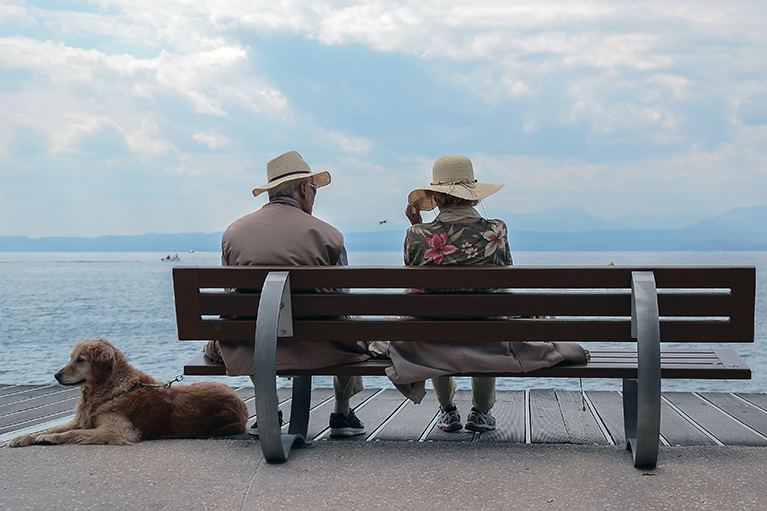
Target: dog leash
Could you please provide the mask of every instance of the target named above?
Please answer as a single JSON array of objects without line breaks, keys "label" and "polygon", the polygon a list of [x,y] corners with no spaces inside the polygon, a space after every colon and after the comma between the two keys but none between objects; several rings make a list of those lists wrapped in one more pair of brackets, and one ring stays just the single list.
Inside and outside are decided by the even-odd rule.
[{"label": "dog leash", "polygon": [[177,375],[174,379],[169,380],[162,384],[147,384],[140,381],[138,382],[130,389],[127,391],[130,392],[136,390],[140,388],[149,387],[158,388],[163,387],[161,388],[169,389],[173,383],[183,381],[183,375]]}]

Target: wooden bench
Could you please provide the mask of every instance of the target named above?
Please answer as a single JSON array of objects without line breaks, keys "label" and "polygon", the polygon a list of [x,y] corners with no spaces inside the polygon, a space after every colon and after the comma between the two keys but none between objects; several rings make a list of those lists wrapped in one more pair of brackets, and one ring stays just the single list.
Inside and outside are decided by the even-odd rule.
[{"label": "wooden bench", "polygon": [[[755,267],[696,266],[692,267],[602,267],[175,267],[173,274],[179,340],[221,340],[254,343],[255,361],[256,406],[262,450],[267,463],[285,462],[292,445],[306,442],[312,375],[383,375],[390,361],[377,359],[361,363],[281,374],[275,369],[276,345],[280,336],[305,341],[356,340],[414,341],[554,341],[595,342],[589,363],[557,366],[522,374],[485,374],[500,377],[622,378],[624,421],[627,443],[638,469],[657,466],[660,422],[661,378],[704,379],[750,379],[750,369],[733,349],[717,347],[710,344],[754,342]],[[294,376],[289,434],[281,434],[277,413],[276,376]],[[183,368],[186,375],[224,375],[225,368],[200,354]],[[440,290],[472,289],[468,292],[411,293],[412,288]],[[696,346],[661,350],[661,343],[692,343]],[[317,293],[317,289],[349,289],[350,293]],[[500,288],[510,289],[506,294],[483,291]]]}]

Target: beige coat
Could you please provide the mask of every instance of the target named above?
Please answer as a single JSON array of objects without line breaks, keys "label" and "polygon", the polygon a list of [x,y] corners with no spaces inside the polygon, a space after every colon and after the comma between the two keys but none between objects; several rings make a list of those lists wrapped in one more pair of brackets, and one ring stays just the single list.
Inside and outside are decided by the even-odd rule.
[{"label": "beige coat", "polygon": [[[267,204],[257,211],[238,219],[227,228],[222,239],[222,251],[225,265],[326,265],[347,264],[343,236],[337,229],[305,212],[291,202],[278,200]],[[286,370],[302,368],[309,369],[362,361],[370,358],[364,342],[297,342],[284,337],[278,341],[277,358],[277,370]],[[253,374],[254,363],[254,343],[229,342],[221,341],[218,345],[229,376]]]},{"label": "beige coat", "polygon": [[425,395],[424,380],[436,377],[452,375],[459,373],[494,373],[498,372],[523,373],[563,363],[579,363],[587,361],[588,352],[578,344],[567,342],[490,342],[468,343],[442,342],[391,342],[389,346],[389,355],[393,364],[385,370],[387,375],[404,396],[419,404]]}]

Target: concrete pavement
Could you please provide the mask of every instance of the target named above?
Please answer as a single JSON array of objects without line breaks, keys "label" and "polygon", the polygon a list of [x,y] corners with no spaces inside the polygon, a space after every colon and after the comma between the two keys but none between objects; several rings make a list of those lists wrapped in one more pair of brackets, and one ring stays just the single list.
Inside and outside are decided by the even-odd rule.
[{"label": "concrete pavement", "polygon": [[591,445],[443,442],[382,442],[322,441],[292,452],[286,465],[267,465],[263,460],[257,440],[216,439],[147,441],[131,446],[35,446],[23,448],[0,448],[0,510],[246,510],[267,509],[306,510],[338,509],[359,510],[535,509],[558,510],[702,509],[763,510],[767,508],[767,447],[661,447],[657,470],[639,470],[632,467],[630,453],[621,447]]}]

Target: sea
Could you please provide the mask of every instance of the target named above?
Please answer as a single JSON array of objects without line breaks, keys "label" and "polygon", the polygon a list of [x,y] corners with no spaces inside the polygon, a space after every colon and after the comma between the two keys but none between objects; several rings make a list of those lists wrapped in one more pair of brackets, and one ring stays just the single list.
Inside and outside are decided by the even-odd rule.
[{"label": "sea", "polygon": [[[1,252],[0,257],[0,348],[3,352],[0,367],[0,384],[56,384],[53,374],[65,364],[75,343],[88,338],[104,337],[121,349],[133,366],[161,380],[170,380],[182,371],[183,364],[198,352],[204,343],[177,340],[171,270],[174,266],[220,265],[220,254],[212,252],[171,254],[148,252],[39,252],[29,253]],[[767,392],[767,280],[767,252],[692,252],[514,252],[514,265],[695,265],[755,265],[757,269],[757,298],[754,344],[722,345],[735,348],[752,369],[752,379],[747,381],[663,380],[663,391]],[[620,390],[619,380],[553,378],[539,379],[517,378],[498,378],[497,388],[503,390],[538,388],[577,390],[582,385],[585,390]],[[364,266],[383,265],[402,266],[401,252],[351,252],[349,264]],[[249,378],[207,377],[186,376],[184,382],[208,380],[222,381],[234,386],[251,386]],[[365,377],[365,386],[373,388],[394,388],[385,377]],[[331,377],[314,377],[314,387],[332,387]],[[469,378],[458,378],[459,388],[470,389]],[[290,380],[280,378],[277,385],[290,386]]]}]

